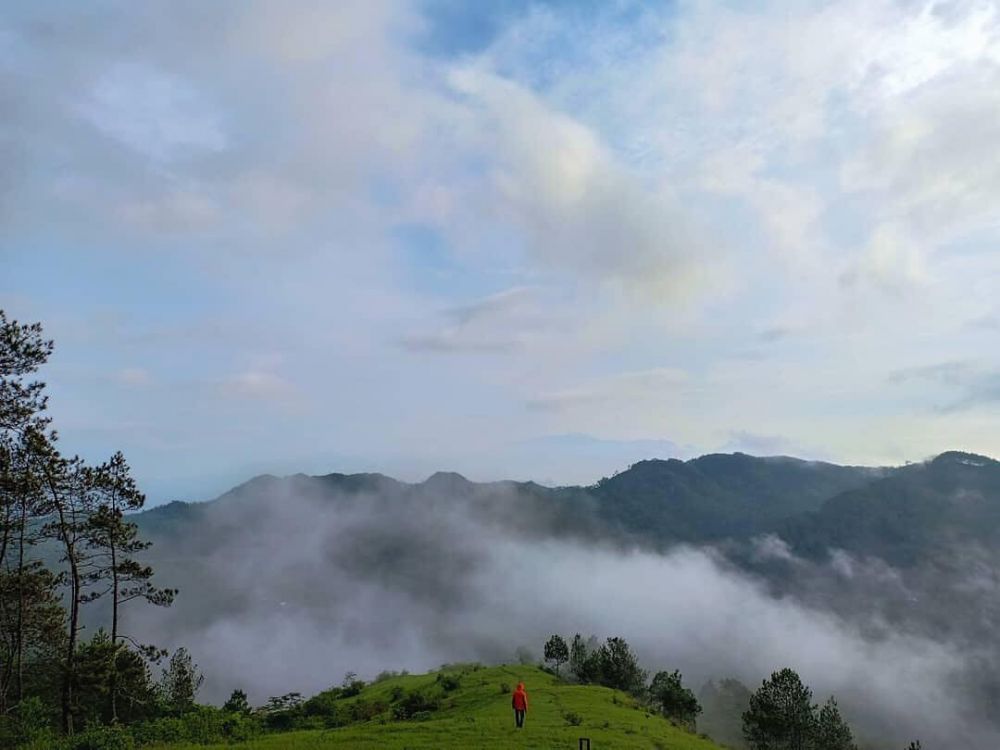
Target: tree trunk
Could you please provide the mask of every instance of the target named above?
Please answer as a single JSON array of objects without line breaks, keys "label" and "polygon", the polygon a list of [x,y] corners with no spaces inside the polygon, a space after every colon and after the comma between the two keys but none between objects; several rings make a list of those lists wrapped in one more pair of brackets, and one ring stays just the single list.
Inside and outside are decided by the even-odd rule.
[{"label": "tree trunk", "polygon": [[70,568],[70,615],[68,629],[68,639],[61,690],[61,718],[63,732],[69,735],[73,733],[72,701],[73,695],[72,685],[75,674],[75,654],[79,624],[79,612],[81,593],[81,582],[75,546],[75,539],[71,535],[69,523],[66,518],[66,508],[58,488],[54,483],[51,473],[47,471],[46,476],[53,498],[53,504],[58,516],[59,537],[63,543]]},{"label": "tree trunk", "polygon": [[19,528],[17,581],[18,597],[17,615],[15,640],[16,646],[16,693],[18,704],[23,700],[23,658],[24,636],[24,584],[23,580],[24,566],[24,554],[27,502],[27,498],[22,498]]},{"label": "tree trunk", "polygon": [[119,594],[119,586],[117,562],[117,545],[113,533],[109,538],[111,557],[112,579],[112,621],[111,628],[112,660],[109,679],[109,684],[111,704],[111,720],[113,724],[118,722],[117,709],[117,666],[118,642]]}]

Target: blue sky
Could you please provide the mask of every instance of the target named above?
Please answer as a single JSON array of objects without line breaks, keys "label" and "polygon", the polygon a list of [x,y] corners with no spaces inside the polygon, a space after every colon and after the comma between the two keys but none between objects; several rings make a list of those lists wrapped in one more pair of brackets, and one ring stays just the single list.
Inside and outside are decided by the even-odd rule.
[{"label": "blue sky", "polygon": [[952,447],[1000,455],[1000,282],[1000,6],[995,2],[510,2],[368,0],[360,2],[13,3],[0,15],[0,305],[14,318],[42,321],[58,348],[45,373],[65,450],[96,459],[122,448],[153,501],[209,497],[252,474],[376,470],[411,479],[449,468],[479,479],[506,477],[586,483],[640,458],[736,449],[871,464],[916,460]]}]

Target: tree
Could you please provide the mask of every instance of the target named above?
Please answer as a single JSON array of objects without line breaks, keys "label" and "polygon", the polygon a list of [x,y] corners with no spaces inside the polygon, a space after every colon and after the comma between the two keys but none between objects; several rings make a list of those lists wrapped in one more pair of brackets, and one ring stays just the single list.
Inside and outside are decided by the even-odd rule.
[{"label": "tree", "polygon": [[816,722],[811,690],[804,685],[798,675],[792,669],[786,668],[772,674],[750,698],[749,708],[743,715],[743,730],[745,739],[752,750],[806,750],[813,736]]},{"label": "tree", "polygon": [[814,750],[855,750],[851,730],[841,716],[835,699],[831,696],[820,710],[817,719],[814,738]]},{"label": "tree", "polygon": [[234,690],[229,698],[223,706],[223,710],[227,712],[249,715],[252,710],[247,698],[247,694],[241,689]]},{"label": "tree", "polygon": [[586,642],[578,632],[574,637],[570,648],[569,663],[570,671],[579,682],[585,684],[598,681],[600,677],[600,651],[596,638],[592,635]]},{"label": "tree", "polygon": [[[0,715],[9,709],[8,696],[13,688],[15,703],[25,698],[25,660],[32,647],[30,627],[39,617],[30,609],[36,604],[42,607],[44,620],[50,611],[52,577],[39,576],[40,566],[26,557],[27,548],[36,540],[29,523],[38,513],[38,481],[32,470],[32,447],[39,438],[45,438],[50,420],[44,415],[47,403],[43,383],[29,378],[46,362],[53,348],[52,342],[43,338],[41,324],[22,324],[11,320],[0,309],[0,589],[0,622],[3,626],[3,659],[0,665]],[[41,593],[39,585],[49,590]]]},{"label": "tree", "polygon": [[96,567],[88,574],[88,583],[104,585],[95,596],[111,595],[111,646],[109,680],[110,717],[112,723],[117,722],[116,655],[122,645],[119,631],[120,607],[125,603],[139,599],[158,606],[169,606],[178,592],[174,589],[156,587],[151,584],[154,569],[137,561],[135,555],[149,548],[151,543],[139,539],[137,525],[125,520],[124,512],[141,510],[146,498],[138,489],[122,452],[116,452],[109,461],[89,471],[89,485],[93,488],[95,508],[88,518],[87,546],[92,552]]},{"label": "tree", "polygon": [[683,686],[681,673],[675,669],[672,673],[664,671],[659,672],[654,676],[649,689],[651,700],[658,710],[666,717],[674,719],[693,729],[698,715],[702,710],[697,699],[691,690]]},{"label": "tree", "polygon": [[614,689],[618,689],[638,695],[644,689],[646,674],[640,667],[637,659],[624,639],[619,637],[609,637],[598,651],[597,658],[601,684]]},{"label": "tree", "polygon": [[68,590],[69,615],[67,619],[61,695],[61,712],[63,733],[72,734],[75,727],[72,712],[74,683],[76,679],[76,658],[82,605],[92,600],[86,590],[88,559],[85,550],[86,533],[89,513],[88,472],[80,458],[65,459],[56,449],[53,443],[36,434],[33,441],[33,453],[37,462],[45,493],[41,513],[52,520],[43,526],[42,534],[57,543],[63,549],[60,561],[66,565],[63,578]]},{"label": "tree", "polygon": [[557,676],[562,664],[569,660],[569,649],[564,639],[555,633],[546,643],[544,647],[544,657],[547,662],[554,663]]},{"label": "tree", "polygon": [[163,702],[167,711],[175,715],[180,715],[189,711],[194,707],[196,695],[204,680],[188,651],[183,647],[176,650],[169,660],[168,666],[163,672],[160,683],[160,691]]}]

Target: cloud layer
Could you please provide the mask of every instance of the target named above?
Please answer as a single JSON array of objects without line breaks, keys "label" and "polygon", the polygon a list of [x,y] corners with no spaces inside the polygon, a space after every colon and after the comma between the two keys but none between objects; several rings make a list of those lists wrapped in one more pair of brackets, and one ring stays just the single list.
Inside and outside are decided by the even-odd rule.
[{"label": "cloud layer", "polygon": [[[446,465],[483,477],[536,475],[522,447],[552,435],[587,434],[598,444],[668,441],[703,451],[724,447],[740,434],[768,435],[787,451],[854,462],[899,462],[957,447],[998,454],[992,383],[999,256],[994,204],[1000,180],[1000,10],[994,1],[765,3],[742,9],[713,3],[513,4],[503,12],[459,4],[400,0],[329,4],[303,2],[98,4],[83,8],[14,4],[0,23],[0,140],[1,304],[17,317],[43,320],[60,347],[49,376],[64,437],[89,456],[125,448],[157,500],[175,492],[207,496],[249,471],[378,467],[411,477]],[[910,378],[902,389],[892,373],[969,360],[983,376],[963,393],[943,398],[934,379]],[[558,481],[590,481],[616,467],[617,451],[560,467]]]}]

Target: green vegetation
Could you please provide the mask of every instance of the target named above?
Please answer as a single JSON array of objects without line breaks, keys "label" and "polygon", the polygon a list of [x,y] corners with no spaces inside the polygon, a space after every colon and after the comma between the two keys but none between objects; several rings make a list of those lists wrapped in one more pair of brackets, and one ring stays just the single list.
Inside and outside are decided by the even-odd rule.
[{"label": "green vegetation", "polygon": [[798,674],[787,667],[772,674],[749,699],[749,707],[743,716],[743,731],[745,739],[751,750],[855,750],[852,732],[841,716],[835,700],[831,697],[820,710],[812,702],[812,692],[801,680]]},{"label": "green vegetation", "polygon": [[[372,683],[350,698],[335,697],[342,688],[329,690],[291,710],[317,728],[258,737],[240,745],[248,750],[322,750],[326,748],[349,747],[358,750],[381,748],[409,749],[484,748],[577,748],[579,737],[590,737],[594,750],[630,749],[671,750],[718,750],[719,746],[648,710],[644,704],[630,695],[601,686],[570,684],[535,666],[480,667],[476,665],[454,665],[431,674],[394,676]],[[524,680],[529,694],[530,705],[524,730],[515,730],[508,687]],[[154,746],[171,750],[201,750],[204,745],[177,743]],[[405,706],[405,711],[397,715],[397,708]],[[222,749],[225,744],[207,746]]]}]

